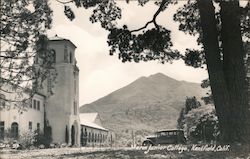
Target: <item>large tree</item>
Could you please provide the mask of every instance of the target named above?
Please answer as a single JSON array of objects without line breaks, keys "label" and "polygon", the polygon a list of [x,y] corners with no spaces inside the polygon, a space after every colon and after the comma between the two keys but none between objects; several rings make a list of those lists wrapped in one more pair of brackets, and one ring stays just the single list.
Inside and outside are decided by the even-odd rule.
[{"label": "large tree", "polygon": [[[0,109],[11,103],[17,107],[22,108],[30,102],[29,101],[42,85],[42,81],[44,81],[51,71],[52,66],[51,53],[47,48],[48,40],[45,34],[46,29],[50,28],[52,19],[51,18],[52,11],[49,6],[47,0],[1,0],[0,9],[0,56],[0,102]],[[39,63],[40,67],[36,67]]]},{"label": "large tree", "polygon": [[[205,64],[208,71],[210,84],[217,115],[219,120],[219,124],[221,135],[221,141],[226,142],[240,142],[245,143],[250,140],[250,111],[248,103],[246,77],[244,63],[244,58],[243,39],[248,41],[250,37],[249,32],[250,1],[245,7],[240,7],[239,0],[220,1],[204,0],[188,0],[186,4],[178,10],[174,16],[174,20],[180,22],[179,29],[193,36],[198,36],[197,41],[202,48],[201,50],[187,49],[185,54],[180,54],[177,50],[173,50],[170,35],[170,31],[163,26],[158,24],[156,19],[158,15],[167,9],[169,5],[179,2],[174,0],[158,0],[154,3],[159,6],[158,10],[152,16],[152,20],[148,22],[140,28],[131,31],[125,24],[122,28],[117,28],[116,24],[116,20],[122,17],[121,10],[114,0],[93,0],[89,1],[81,0],[72,0],[61,2],[65,5],[72,2],[78,7],[82,7],[87,8],[94,7],[92,16],[89,18],[93,22],[100,22],[102,27],[110,32],[107,41],[110,48],[110,54],[118,53],[119,57],[123,62],[130,61],[138,62],[141,61],[158,60],[163,63],[182,58],[188,66],[199,67]],[[65,15],[72,20],[74,19],[74,14],[69,6],[65,6]],[[137,0],[141,6],[145,5],[149,0]],[[149,24],[153,24],[155,28],[149,28]]]}]

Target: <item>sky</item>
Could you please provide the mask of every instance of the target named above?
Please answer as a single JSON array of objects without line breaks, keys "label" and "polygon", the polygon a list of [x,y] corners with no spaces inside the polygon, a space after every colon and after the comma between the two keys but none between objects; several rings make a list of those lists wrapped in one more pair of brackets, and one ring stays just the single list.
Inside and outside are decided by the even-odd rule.
[{"label": "sky", "polygon": [[[172,63],[174,64],[160,64],[158,61],[134,63],[123,63],[115,56],[109,56],[109,48],[107,44],[107,38],[108,32],[101,28],[99,23],[92,24],[89,20],[91,13],[91,9],[77,8],[72,5],[76,18],[72,21],[67,19],[63,12],[64,6],[55,1],[50,1],[53,12],[53,19],[52,28],[48,32],[49,37],[53,37],[57,34],[60,37],[68,39],[72,41],[77,46],[76,53],[77,64],[80,70],[79,75],[79,105],[81,106],[85,104],[90,103],[118,89],[127,85],[142,76],[148,76],[159,72],[176,79],[199,83],[208,77],[206,69],[195,69],[185,65],[183,61],[179,60]],[[118,26],[121,26],[125,24],[132,29],[136,29],[144,26],[147,21],[151,20],[153,15],[158,8],[151,1],[145,7],[140,7],[135,1],[131,1],[129,4],[118,1],[119,5],[122,9],[122,19],[118,21]],[[185,34],[178,30],[178,24],[172,20],[173,14],[181,3],[177,6],[172,6],[160,14],[157,18],[157,22],[172,31],[171,34],[172,41],[175,49],[177,49],[182,53],[184,53],[186,48],[199,48],[196,44],[196,38]]]}]

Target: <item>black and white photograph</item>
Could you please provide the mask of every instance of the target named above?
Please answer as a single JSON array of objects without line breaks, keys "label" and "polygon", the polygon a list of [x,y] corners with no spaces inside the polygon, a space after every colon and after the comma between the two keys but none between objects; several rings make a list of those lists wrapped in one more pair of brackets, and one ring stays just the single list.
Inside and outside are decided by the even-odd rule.
[{"label": "black and white photograph", "polygon": [[0,0],[0,138],[0,159],[211,159],[250,159],[250,0]]}]

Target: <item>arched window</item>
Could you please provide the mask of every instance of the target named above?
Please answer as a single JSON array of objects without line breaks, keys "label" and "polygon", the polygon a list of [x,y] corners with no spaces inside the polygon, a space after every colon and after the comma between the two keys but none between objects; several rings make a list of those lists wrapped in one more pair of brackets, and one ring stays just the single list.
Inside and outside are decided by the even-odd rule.
[{"label": "arched window", "polygon": [[18,138],[18,130],[19,132],[18,127],[18,123],[14,122],[11,124],[11,137],[16,138]]},{"label": "arched window", "polygon": [[94,142],[94,133],[92,133],[92,142]]},{"label": "arched window", "polygon": [[85,133],[84,134],[86,138],[87,136],[87,129],[85,127]]},{"label": "arched window", "polygon": [[91,142],[91,133],[89,132],[88,138],[88,142]]},{"label": "arched window", "polygon": [[5,108],[6,103],[5,102],[6,98],[4,94],[0,94],[0,107]]},{"label": "arched window", "polygon": [[97,138],[96,134],[95,133],[94,140],[95,143]]},{"label": "arched window", "polygon": [[74,62],[73,61],[73,56],[71,51],[70,53],[70,63]]}]

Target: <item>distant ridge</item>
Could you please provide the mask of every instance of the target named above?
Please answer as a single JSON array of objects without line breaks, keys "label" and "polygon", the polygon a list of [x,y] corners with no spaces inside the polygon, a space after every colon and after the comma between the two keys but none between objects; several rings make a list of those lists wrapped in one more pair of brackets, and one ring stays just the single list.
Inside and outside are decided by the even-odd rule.
[{"label": "distant ridge", "polygon": [[101,98],[92,103],[84,105],[80,108],[80,112],[86,113],[87,112],[98,112],[103,122],[103,126],[108,129],[115,131],[118,135],[118,138],[131,138],[129,131],[139,132],[143,135],[146,135],[158,130],[169,129],[175,128],[177,119],[180,111],[182,107],[184,107],[185,100],[187,96],[196,96],[198,100],[202,95],[202,89],[199,83],[194,83],[183,81],[179,81],[165,75],[161,73],[156,74],[145,77],[141,77],[136,80],[128,85],[113,92],[104,97]]}]

